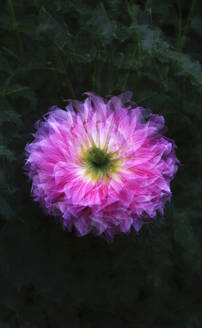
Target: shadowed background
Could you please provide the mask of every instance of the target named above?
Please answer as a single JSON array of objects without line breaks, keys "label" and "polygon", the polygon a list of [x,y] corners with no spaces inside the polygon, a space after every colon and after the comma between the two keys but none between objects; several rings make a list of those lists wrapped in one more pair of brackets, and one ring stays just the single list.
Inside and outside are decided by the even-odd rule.
[{"label": "shadowed background", "polygon": [[[202,164],[201,134],[202,112],[202,5],[199,0],[186,1],[180,0],[155,1],[109,0],[98,1],[92,0],[29,0],[4,0],[0,5],[0,179],[0,328],[36,328],[73,327],[100,328],[104,327],[145,328],[202,328],[201,234],[202,184],[201,168]],[[74,232],[63,231],[55,218],[46,216],[38,204],[33,202],[30,196],[30,184],[23,171],[25,145],[33,140],[34,124],[53,104],[65,108],[64,99],[70,98],[83,100],[82,92],[91,91],[103,96],[111,94],[116,95],[127,90],[133,91],[133,99],[138,105],[151,108],[155,114],[164,115],[168,129],[167,136],[175,140],[178,147],[177,155],[182,164],[171,186],[173,193],[172,202],[166,205],[164,217],[158,217],[152,225],[145,225],[138,234],[132,229],[130,234],[116,236],[113,244],[109,245],[103,239],[89,235],[81,238],[76,237]]]}]

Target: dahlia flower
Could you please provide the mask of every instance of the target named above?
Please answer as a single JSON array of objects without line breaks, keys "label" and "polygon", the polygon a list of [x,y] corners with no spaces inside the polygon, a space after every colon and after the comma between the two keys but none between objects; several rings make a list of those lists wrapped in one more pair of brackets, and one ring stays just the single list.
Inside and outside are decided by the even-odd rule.
[{"label": "dahlia flower", "polygon": [[63,227],[71,231],[73,226],[80,237],[90,232],[106,237],[111,241],[117,232],[129,232],[132,226],[138,232],[147,218],[155,218],[158,211],[162,216],[164,205],[171,197],[170,182],[174,177],[180,161],[176,158],[175,151],[176,145],[172,140],[162,135],[165,131],[164,120],[163,116],[152,114],[151,110],[140,107],[130,101],[132,93],[128,91],[118,96],[113,96],[107,101],[92,93],[85,92],[87,97],[84,102],[68,99],[69,103],[65,111],[53,105],[48,113],[44,115],[43,120],[37,122],[34,137],[34,141],[26,146],[26,160],[25,169],[32,182],[32,187],[31,191],[35,201],[39,201],[47,213],[59,217]]}]

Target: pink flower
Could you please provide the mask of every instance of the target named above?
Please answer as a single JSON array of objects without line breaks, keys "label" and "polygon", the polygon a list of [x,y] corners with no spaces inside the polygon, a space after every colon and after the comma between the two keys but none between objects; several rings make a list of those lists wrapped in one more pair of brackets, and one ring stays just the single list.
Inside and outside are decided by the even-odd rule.
[{"label": "pink flower", "polygon": [[[44,120],[36,123],[37,132],[34,134],[35,140],[26,146],[26,161],[25,168],[32,182],[32,194],[35,201],[39,201],[49,214],[59,216],[63,225],[70,230],[75,227],[78,235],[81,236],[91,232],[98,235],[102,235],[112,240],[116,232],[128,232],[132,225],[138,232],[144,223],[144,218],[155,218],[158,210],[163,216],[163,209],[165,202],[171,199],[170,183],[178,168],[179,162],[175,154],[175,143],[161,134],[165,131],[163,116],[151,114],[151,110],[136,106],[133,102],[129,102],[132,96],[132,92],[125,92],[119,96],[111,98],[108,102],[91,93],[86,93],[87,97],[84,103],[69,99],[69,105],[63,110],[55,106],[44,116]],[[124,108],[126,102],[131,104]]]}]

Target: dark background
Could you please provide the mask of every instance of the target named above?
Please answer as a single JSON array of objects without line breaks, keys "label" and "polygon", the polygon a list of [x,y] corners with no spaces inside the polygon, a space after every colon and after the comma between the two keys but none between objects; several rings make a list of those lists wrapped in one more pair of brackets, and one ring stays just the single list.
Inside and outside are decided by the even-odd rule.
[{"label": "dark background", "polygon": [[[86,0],[7,0],[0,3],[0,204],[0,328],[65,328],[69,327],[94,328],[110,327],[139,328],[202,328],[201,235],[202,211],[202,127],[202,1],[170,0],[166,1]],[[104,239],[88,235],[79,239],[74,232],[63,231],[55,218],[46,216],[38,204],[33,202],[30,196],[30,184],[23,171],[25,145],[33,140],[34,124],[52,105],[65,106],[62,98],[84,99],[82,92],[92,91],[104,96],[111,94],[117,95],[126,90],[133,90],[133,100],[139,105],[151,108],[155,114],[164,115],[168,129],[167,136],[175,140],[178,147],[177,155],[182,164],[171,186],[173,193],[172,202],[166,205],[164,217],[158,217],[152,225],[145,225],[138,234],[133,229],[129,235],[118,235],[110,246]]]}]

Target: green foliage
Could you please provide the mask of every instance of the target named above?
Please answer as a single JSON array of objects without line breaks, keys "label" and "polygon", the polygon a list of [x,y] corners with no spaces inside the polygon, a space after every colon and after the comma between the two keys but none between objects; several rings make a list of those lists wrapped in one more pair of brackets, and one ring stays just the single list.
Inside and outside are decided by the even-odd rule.
[{"label": "green foliage", "polygon": [[[201,142],[202,98],[202,3],[197,0],[188,1],[176,0],[161,1],[105,0],[101,1],[87,0],[30,0],[6,0],[0,4],[0,221],[0,328],[15,327],[32,328],[49,327],[115,327],[196,328],[202,327],[201,274],[202,155]],[[23,172],[25,145],[32,140],[33,126],[52,105],[65,106],[63,99],[68,98],[82,99],[82,92],[91,91],[102,95],[117,94],[127,90],[134,91],[133,100],[139,105],[151,108],[155,113],[164,115],[168,129],[167,136],[174,139],[178,147],[177,154],[182,164],[172,185],[173,197],[171,203],[166,206],[164,218],[158,218],[151,224],[146,226],[137,234],[133,232],[126,236],[118,236],[110,247],[101,239],[90,236],[78,239],[73,233],[63,232],[52,217],[45,216],[42,209],[31,200],[29,183]]]}]

